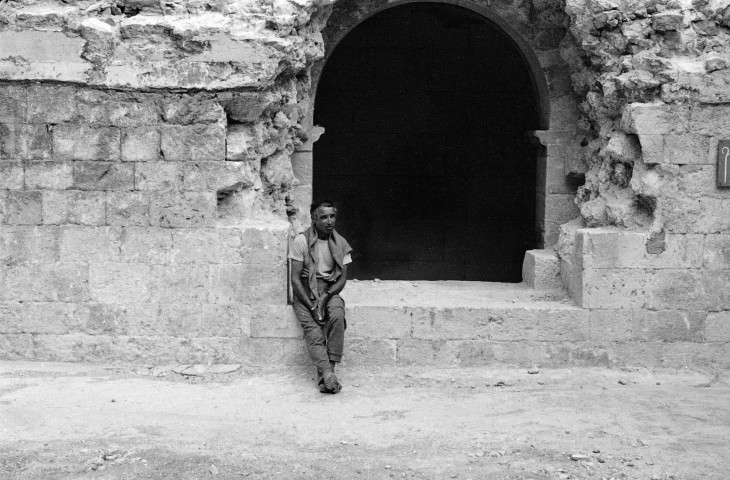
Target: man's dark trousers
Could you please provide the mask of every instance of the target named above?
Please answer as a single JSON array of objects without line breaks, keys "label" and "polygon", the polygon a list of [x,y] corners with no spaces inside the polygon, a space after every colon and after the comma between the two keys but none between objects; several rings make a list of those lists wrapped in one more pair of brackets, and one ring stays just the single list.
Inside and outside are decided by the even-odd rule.
[{"label": "man's dark trousers", "polygon": [[[320,321],[315,318],[315,312],[310,311],[308,307],[295,297],[293,308],[303,329],[309,354],[317,368],[318,376],[321,383],[324,372],[330,370],[330,361],[340,362],[343,354],[344,338],[344,332],[346,328],[344,300],[338,295],[334,295],[330,299],[325,309],[324,319]],[[317,279],[318,294],[323,295],[331,284],[323,279]],[[304,290],[309,293],[308,284],[303,281]]]}]

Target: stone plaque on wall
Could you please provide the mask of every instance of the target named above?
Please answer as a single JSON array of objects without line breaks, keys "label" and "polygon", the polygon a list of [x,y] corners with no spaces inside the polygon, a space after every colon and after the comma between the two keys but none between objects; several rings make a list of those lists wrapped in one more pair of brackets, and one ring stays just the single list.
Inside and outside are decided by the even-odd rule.
[{"label": "stone plaque on wall", "polygon": [[718,187],[730,187],[730,140],[720,140],[718,147],[718,159],[717,172],[718,174],[717,179]]}]

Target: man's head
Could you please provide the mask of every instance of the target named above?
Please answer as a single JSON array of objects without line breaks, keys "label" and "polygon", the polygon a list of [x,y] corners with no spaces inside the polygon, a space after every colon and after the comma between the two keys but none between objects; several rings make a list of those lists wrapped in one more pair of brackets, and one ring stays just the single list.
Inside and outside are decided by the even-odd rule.
[{"label": "man's head", "polygon": [[336,209],[333,202],[329,200],[322,200],[314,202],[311,206],[310,211],[313,225],[320,237],[325,237],[332,233],[335,227],[336,217]]}]

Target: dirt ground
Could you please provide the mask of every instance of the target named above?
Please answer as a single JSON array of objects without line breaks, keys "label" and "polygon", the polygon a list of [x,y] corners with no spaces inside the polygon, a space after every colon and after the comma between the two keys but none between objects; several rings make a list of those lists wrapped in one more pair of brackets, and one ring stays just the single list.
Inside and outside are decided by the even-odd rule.
[{"label": "dirt ground", "polygon": [[0,362],[0,478],[5,479],[429,479],[613,479],[730,479],[730,386],[723,376],[694,372],[584,369],[544,370],[531,374],[525,369],[399,369],[390,371],[346,370],[339,372],[345,389],[338,395],[319,394],[309,370],[295,369],[260,372],[243,369],[233,373],[191,377],[173,373],[157,378],[145,367],[104,367],[91,365]]}]

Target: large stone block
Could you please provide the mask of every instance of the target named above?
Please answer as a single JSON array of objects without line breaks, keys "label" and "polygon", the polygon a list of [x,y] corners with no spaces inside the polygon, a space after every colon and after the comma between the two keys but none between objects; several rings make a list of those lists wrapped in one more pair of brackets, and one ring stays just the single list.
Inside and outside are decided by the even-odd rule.
[{"label": "large stone block", "polygon": [[220,123],[210,125],[193,125],[187,126],[173,125],[163,126],[161,132],[161,149],[165,160],[172,161],[222,161],[226,159],[225,146],[225,129]]},{"label": "large stone block", "polygon": [[[717,310],[723,305],[722,298],[728,285],[723,287],[719,284],[713,285],[713,278],[707,277],[705,272],[698,270],[659,270],[654,273],[650,281],[652,292],[651,299],[647,306],[652,309]],[[721,283],[721,276],[717,275],[715,279]]]},{"label": "large stone block", "polygon": [[59,231],[58,227],[14,226],[1,226],[0,231],[0,262],[6,262],[10,264],[15,264],[24,262],[39,263],[51,263],[59,260]]},{"label": "large stone block", "polygon": [[671,368],[689,368],[703,370],[725,370],[730,368],[730,344],[726,343],[703,344],[692,342],[676,342],[663,344],[661,355],[661,366]]},{"label": "large stone block", "polygon": [[178,337],[194,337],[199,335],[200,331],[202,312],[202,306],[198,303],[186,303],[179,301],[171,301],[159,304],[158,315],[153,327],[152,333],[160,335],[172,335]]},{"label": "large stone block", "polygon": [[584,269],[578,273],[580,285],[580,296],[574,298],[579,306],[586,308],[605,308],[628,309],[645,308],[652,304],[653,271],[638,269]]},{"label": "large stone block", "polygon": [[493,365],[499,362],[496,359],[494,349],[495,343],[488,340],[449,340],[440,345],[436,357],[441,365],[469,367]]},{"label": "large stone block", "polygon": [[121,138],[121,161],[139,162],[156,161],[162,160],[160,132],[157,127],[144,126],[124,129]]},{"label": "large stone block", "polygon": [[122,226],[143,227],[149,225],[149,205],[150,201],[149,196],[146,192],[116,192],[108,191],[106,197],[106,224],[113,226]]},{"label": "large stone block", "polygon": [[292,306],[288,305],[258,305],[253,308],[253,313],[250,320],[250,337],[303,338],[303,332]]},{"label": "large stone block", "polygon": [[152,95],[132,93],[134,94],[90,89],[82,89],[77,92],[78,107],[77,105],[78,119],[83,123],[98,125],[110,125],[126,127],[135,127],[139,125],[151,125],[159,122],[161,113],[156,101],[156,96]]},{"label": "large stone block", "polygon": [[523,277],[523,281],[528,287],[541,290],[561,289],[561,282],[559,259],[556,252],[550,248],[546,250],[529,250],[525,254],[522,271]]},{"label": "large stone block", "polygon": [[16,125],[10,124],[0,124],[0,159],[14,159],[17,155],[15,133],[16,129]]},{"label": "large stone block", "polygon": [[[0,190],[19,190],[24,188],[24,170],[23,166],[20,162],[10,161],[0,162]],[[0,131],[0,137],[2,134]]]},{"label": "large stone block", "polygon": [[76,116],[76,101],[75,97],[76,89],[72,87],[65,87],[56,85],[39,84],[31,85],[27,90],[27,108],[26,121],[30,123],[42,123],[57,124],[71,121]]},{"label": "large stone block", "polygon": [[730,216],[725,213],[730,210],[730,199],[701,197],[695,198],[665,196],[661,198],[659,204],[666,231],[674,233],[730,233]]},{"label": "large stone block", "polygon": [[33,264],[23,263],[5,266],[4,289],[2,295],[5,300],[52,302],[82,302],[89,299],[89,271],[86,263],[51,263]]},{"label": "large stone block", "polygon": [[120,161],[121,137],[120,129],[115,127],[95,127],[72,125],[58,125],[53,128],[53,150],[54,158],[58,161],[76,160],[81,161]]},{"label": "large stone block", "polygon": [[626,132],[642,135],[649,134],[658,135],[684,133],[689,131],[689,108],[685,106],[673,106],[658,102],[656,103],[632,103],[625,107],[621,123]]},{"label": "large stone block", "polygon": [[150,207],[150,225],[168,228],[210,227],[215,225],[217,217],[217,208],[216,196],[214,192],[202,193],[187,192],[181,193],[174,192],[156,194],[152,197]]},{"label": "large stone block", "polygon": [[36,163],[26,163],[25,168],[25,178],[26,188],[33,189],[46,189],[61,190],[70,188],[73,184],[73,165],[70,163],[38,162]]},{"label": "large stone block", "polygon": [[208,275],[208,266],[195,264],[177,265],[157,265],[150,265],[150,278],[149,285],[150,297],[152,301],[162,304],[202,303],[207,301],[209,284]]},{"label": "large stone block", "polygon": [[25,160],[44,161],[52,159],[53,155],[53,142],[50,127],[44,124],[29,124],[25,125],[15,125],[15,136],[16,150],[18,158]]},{"label": "large stone block", "polygon": [[[580,229],[577,234],[577,241],[581,249],[577,252],[576,261],[585,268],[601,269],[606,268],[651,269],[674,268],[699,268],[702,264],[702,252],[703,236],[690,234],[686,235],[679,235],[667,234],[662,239],[652,240],[649,232],[635,232],[618,229],[599,228],[597,229]],[[657,241],[661,248],[657,250],[649,247]],[[660,251],[660,253],[648,253],[651,251]]]},{"label": "large stone block", "polygon": [[287,299],[287,293],[286,270],[285,266],[239,265],[220,264],[222,265],[210,265],[210,302],[218,304],[253,303],[268,303],[272,304],[285,303]]},{"label": "large stone block", "polygon": [[126,163],[90,162],[74,162],[74,188],[82,190],[126,190],[131,191],[134,187],[134,164]]},{"label": "large stone block", "polygon": [[438,341],[405,338],[397,340],[397,366],[443,366],[440,363],[441,359],[437,357],[441,346],[446,343],[442,341]]},{"label": "large stone block", "polygon": [[149,322],[157,316],[157,306],[150,304],[144,305],[133,303],[134,299],[130,299],[130,303],[124,305],[119,304],[90,303],[78,305],[78,311],[83,313],[84,322],[79,325],[79,332],[94,335],[121,335],[132,334],[136,331],[135,326],[145,322]]},{"label": "large stone block", "polygon": [[627,366],[636,367],[655,368],[661,366],[662,362],[662,351],[665,345],[672,345],[659,342],[631,342],[618,342],[610,344],[612,355],[612,366]]},{"label": "large stone block", "polygon": [[182,164],[184,181],[183,182],[183,189],[187,191],[191,191],[214,192],[220,190],[239,190],[252,187],[257,179],[258,172],[254,171],[251,164],[247,162],[186,162]]},{"label": "large stone block", "polygon": [[149,162],[145,163],[137,163],[135,167],[135,187],[137,190],[150,191],[165,191],[169,190],[178,191],[182,189],[184,178],[184,173],[182,164],[169,162]]},{"label": "large stone block", "polygon": [[173,262],[175,257],[171,231],[167,229],[153,228],[139,228],[129,227],[123,229],[121,235],[121,259],[125,262],[151,264],[167,264]]},{"label": "large stone block", "polygon": [[51,302],[8,302],[0,304],[0,333],[65,334],[78,329],[86,321],[85,312],[73,303]]},{"label": "large stone block", "polygon": [[726,105],[703,105],[693,108],[691,117],[688,117],[692,131],[697,134],[704,135],[715,136],[723,138],[727,138],[727,132],[730,131],[730,106]]},{"label": "large stone block", "polygon": [[5,193],[4,208],[4,221],[9,224],[26,225],[38,225],[42,223],[42,201],[41,192],[37,191],[14,190],[10,190]]},{"label": "large stone block", "polygon": [[706,274],[702,275],[703,290],[706,298],[696,303],[700,306],[696,309],[705,309],[711,311],[730,310],[730,290],[727,285],[730,285],[730,270],[723,270],[721,271],[713,271]]},{"label": "large stone block", "polygon": [[411,323],[414,313],[412,309],[401,307],[385,307],[356,305],[347,308],[347,335],[357,338],[375,338],[398,339],[409,338],[411,333]]},{"label": "large stone block", "polygon": [[243,304],[229,304],[225,305],[211,304],[202,304],[201,335],[215,337],[246,337],[251,336],[251,324],[253,316],[253,310],[251,306]]},{"label": "large stone block", "polygon": [[253,226],[245,228],[240,232],[241,244],[241,248],[240,252],[244,263],[255,264],[261,264],[280,265],[286,263],[287,247],[287,236],[290,228],[288,222],[273,223],[264,226]]},{"label": "large stone block", "polygon": [[89,287],[91,299],[96,302],[116,304],[114,303],[145,302],[150,299],[150,266],[145,264],[131,263],[94,262],[89,265]]},{"label": "large stone block", "polygon": [[27,104],[27,98],[26,87],[21,85],[3,84],[0,88],[0,124],[4,123],[13,124],[25,119]]},{"label": "large stone block", "polygon": [[33,336],[29,334],[0,334],[0,358],[3,360],[7,360],[36,359],[34,355]]},{"label": "large stone block", "polygon": [[200,95],[182,95],[178,97],[165,97],[162,109],[162,117],[167,123],[183,125],[198,124],[217,124],[225,121],[226,115],[224,110],[215,97]]},{"label": "large stone block", "polygon": [[374,339],[350,339],[347,344],[345,353],[343,357],[343,363],[349,367],[392,367],[396,365],[396,359],[397,345],[396,340]]},{"label": "large stone block", "polygon": [[490,338],[490,322],[495,321],[493,317],[494,311],[474,308],[415,308],[409,310],[408,314],[411,318],[412,328],[411,334],[412,338],[436,340]]},{"label": "large stone block", "polygon": [[232,264],[241,263],[241,231],[237,228],[197,228],[193,229],[176,229],[172,231],[173,247],[171,251],[173,262],[178,263],[195,263],[214,264],[223,263]]},{"label": "large stone block", "polygon": [[492,342],[489,346],[495,362],[505,364],[524,367],[545,365],[550,366],[556,363],[551,356],[549,345],[543,342]]},{"label": "large stone block", "polygon": [[683,341],[703,342],[705,338],[705,323],[708,312],[700,311],[662,310],[658,311],[636,310],[635,317],[634,336],[637,340],[653,342],[660,341],[668,342]]},{"label": "large stone block", "polygon": [[589,318],[590,340],[604,342],[629,341],[635,339],[635,310],[627,309],[598,309],[590,311]]},{"label": "large stone block", "polygon": [[43,223],[47,225],[69,224],[90,225],[104,225],[106,221],[106,192],[66,191],[47,191],[42,191],[42,203]]},{"label": "large stone block", "polygon": [[692,164],[711,164],[715,161],[710,154],[711,136],[691,133],[677,134],[662,135],[648,134],[640,135],[643,162],[647,164],[675,164],[679,165]]},{"label": "large stone block", "polygon": [[119,261],[121,245],[121,228],[117,227],[62,226],[60,230],[60,255],[61,261],[70,262],[106,262],[104,261],[115,262]]},{"label": "large stone block", "polygon": [[723,270],[730,269],[730,235],[726,234],[714,234],[705,236],[703,252],[703,266],[708,269],[713,270]]},{"label": "large stone block", "polygon": [[705,321],[705,340],[708,342],[730,342],[730,311],[723,311],[719,312],[709,312]]}]

